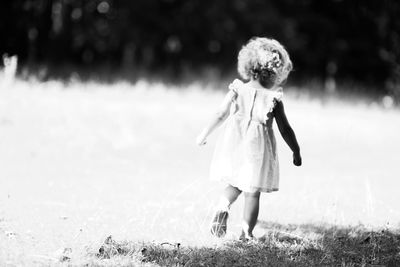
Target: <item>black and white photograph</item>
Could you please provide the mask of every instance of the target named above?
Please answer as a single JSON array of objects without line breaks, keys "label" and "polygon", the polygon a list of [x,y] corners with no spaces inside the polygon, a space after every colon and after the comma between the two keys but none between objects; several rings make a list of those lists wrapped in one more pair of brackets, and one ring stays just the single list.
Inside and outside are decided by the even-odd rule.
[{"label": "black and white photograph", "polygon": [[212,1],[190,0],[5,0],[0,7],[0,266],[196,266],[223,267],[290,266],[397,267],[400,263],[400,0],[226,0]]}]

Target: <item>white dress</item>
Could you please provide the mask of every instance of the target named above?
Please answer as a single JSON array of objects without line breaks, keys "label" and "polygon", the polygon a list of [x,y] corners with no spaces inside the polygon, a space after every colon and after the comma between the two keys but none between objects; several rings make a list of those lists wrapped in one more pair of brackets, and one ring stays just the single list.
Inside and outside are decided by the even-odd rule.
[{"label": "white dress", "polygon": [[279,187],[279,164],[276,149],[276,141],[272,127],[273,117],[272,112],[277,101],[281,101],[282,95],[282,88],[262,89],[251,87],[237,79],[228,88],[235,93],[232,101],[230,114],[224,125],[223,131],[218,138],[215,150],[211,164],[210,173],[211,179],[225,182],[245,192],[270,192],[277,191]]}]

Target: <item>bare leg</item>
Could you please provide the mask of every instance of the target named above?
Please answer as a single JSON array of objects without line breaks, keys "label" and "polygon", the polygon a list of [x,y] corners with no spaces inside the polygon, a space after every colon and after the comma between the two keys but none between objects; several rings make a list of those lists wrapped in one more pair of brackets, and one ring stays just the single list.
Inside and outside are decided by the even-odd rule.
[{"label": "bare leg", "polygon": [[241,193],[241,192],[243,192],[236,187],[231,186],[233,185],[228,185],[224,190],[223,196],[224,194],[224,196],[229,202],[231,204],[236,201],[236,200]]},{"label": "bare leg", "polygon": [[260,192],[250,193],[245,192],[245,202],[243,218],[244,222],[243,223],[243,230],[246,237],[253,237],[252,232],[257,222],[258,215],[259,211],[259,204]]},{"label": "bare leg", "polygon": [[221,197],[220,198],[219,202],[217,205],[217,210],[225,211],[229,211],[231,204],[236,201],[236,200],[241,193],[242,191],[237,188],[230,185],[228,185],[224,190],[224,191]]},{"label": "bare leg", "polygon": [[228,212],[231,204],[235,201],[242,191],[237,188],[230,185],[228,185],[225,189],[216,208],[216,212],[213,219],[211,226],[211,233],[217,237],[221,237],[225,235],[227,230],[227,221],[229,214]]}]

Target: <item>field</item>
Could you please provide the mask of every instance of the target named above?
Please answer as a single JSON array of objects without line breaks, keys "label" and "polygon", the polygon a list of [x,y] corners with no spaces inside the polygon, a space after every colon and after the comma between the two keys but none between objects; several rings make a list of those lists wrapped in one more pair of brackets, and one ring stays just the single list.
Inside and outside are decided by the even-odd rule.
[{"label": "field", "polygon": [[[301,145],[304,166],[296,167],[292,164],[290,151],[276,130],[281,169],[280,192],[262,195],[259,223],[254,232],[260,241],[254,244],[244,244],[236,241],[240,232],[242,198],[232,207],[227,238],[220,240],[211,237],[208,226],[215,202],[224,186],[208,181],[208,168],[217,134],[213,135],[205,147],[195,146],[196,136],[211,116],[223,96],[224,89],[211,84],[193,82],[184,87],[140,80],[134,84],[124,82],[108,83],[72,80],[68,82],[52,81],[42,82],[32,79],[28,81],[16,80],[0,87],[0,266],[31,265],[85,264],[94,265],[126,265],[142,263],[148,265],[193,265],[204,260],[204,266],[223,265],[218,259],[237,260],[226,264],[255,266],[260,255],[268,255],[278,265],[306,266],[310,264],[345,264],[354,265],[400,263],[400,197],[398,191],[400,184],[400,144],[398,140],[400,129],[400,112],[397,108],[384,109],[378,101],[330,98],[314,98],[298,93],[298,88],[288,87],[284,102],[287,114]],[[366,257],[372,250],[376,254],[374,259]]]}]

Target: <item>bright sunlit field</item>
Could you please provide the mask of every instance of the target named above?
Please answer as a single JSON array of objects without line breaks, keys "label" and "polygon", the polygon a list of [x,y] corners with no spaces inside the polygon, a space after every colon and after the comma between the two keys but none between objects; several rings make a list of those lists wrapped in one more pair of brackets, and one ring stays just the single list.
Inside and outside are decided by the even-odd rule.
[{"label": "bright sunlit field", "polygon": [[[213,247],[224,241],[214,239],[209,233],[209,224],[215,203],[223,186],[208,180],[208,169],[218,131],[212,136],[205,147],[196,147],[195,138],[208,121],[222,99],[224,89],[198,83],[185,86],[176,86],[140,81],[135,84],[121,82],[112,84],[73,81],[66,83],[55,81],[42,82],[18,80],[0,89],[0,265],[40,264],[53,264],[67,247],[71,249],[71,262],[83,262],[88,252],[96,251],[108,235],[118,240],[178,243],[187,246]],[[296,167],[292,164],[291,153],[276,129],[281,171],[280,192],[262,195],[259,219],[262,223],[255,230],[255,236],[262,236],[267,230],[261,226],[269,223],[353,226],[362,224],[368,228],[398,228],[400,221],[400,143],[398,139],[400,131],[400,110],[386,109],[377,104],[305,97],[297,93],[298,88],[288,88],[284,100],[287,115],[300,143],[304,166]],[[232,207],[227,239],[236,239],[240,233],[242,198]]]}]

